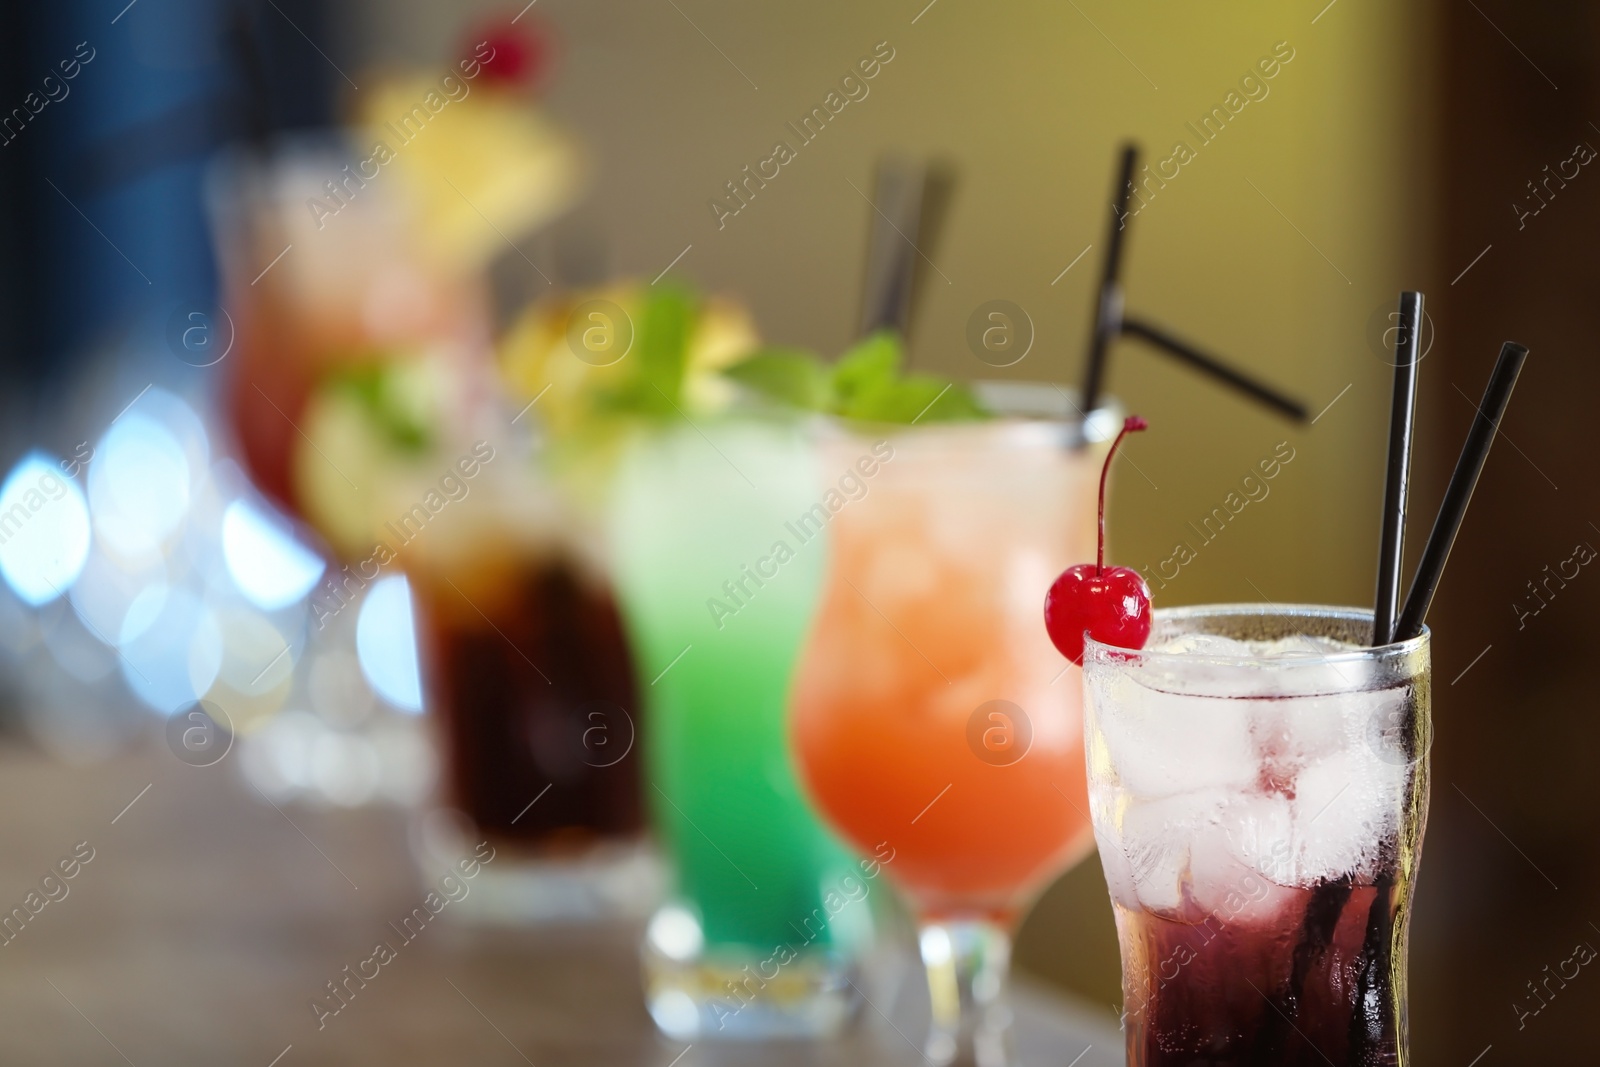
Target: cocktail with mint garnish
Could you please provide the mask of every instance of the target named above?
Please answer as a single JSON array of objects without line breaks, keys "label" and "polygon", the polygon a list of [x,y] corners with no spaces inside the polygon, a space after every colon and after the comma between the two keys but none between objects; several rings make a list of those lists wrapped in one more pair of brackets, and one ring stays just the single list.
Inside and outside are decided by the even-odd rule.
[{"label": "cocktail with mint garnish", "polygon": [[862,855],[892,849],[885,872],[915,911],[935,1016],[925,1053],[932,1062],[1005,1063],[1008,1027],[1000,995],[1008,967],[1010,933],[1035,893],[1089,851],[1079,686],[1038,627],[1037,587],[1095,540],[1094,494],[1113,416],[1103,411],[1085,425],[1072,418],[1069,401],[1050,385],[961,386],[898,373],[899,348],[890,338],[869,338],[826,379],[794,354],[773,354],[731,372],[800,403],[821,395],[818,445],[825,471],[849,469],[876,446],[883,459],[866,465],[856,498],[839,504],[826,520],[833,558],[794,685],[792,738],[806,790],[828,822]]},{"label": "cocktail with mint garnish", "polygon": [[[676,411],[632,440],[618,471],[611,519],[623,605],[638,653],[648,706],[648,800],[677,873],[674,898],[651,923],[645,948],[647,1000],[658,1026],[684,1039],[822,1035],[839,1029],[856,1010],[855,963],[870,931],[870,895],[878,873],[899,863],[893,844],[874,841],[852,860],[818,823],[797,782],[786,731],[795,666],[834,558],[835,532],[850,510],[865,508],[895,461],[894,449],[880,435],[841,450],[820,445],[808,412],[849,410],[907,422],[937,400],[925,420],[976,411],[965,391],[898,373],[898,343],[878,336],[830,366],[799,352],[769,352],[730,369],[726,377],[746,388],[742,401],[715,413],[676,398]],[[671,377],[669,362],[651,366]]]}]

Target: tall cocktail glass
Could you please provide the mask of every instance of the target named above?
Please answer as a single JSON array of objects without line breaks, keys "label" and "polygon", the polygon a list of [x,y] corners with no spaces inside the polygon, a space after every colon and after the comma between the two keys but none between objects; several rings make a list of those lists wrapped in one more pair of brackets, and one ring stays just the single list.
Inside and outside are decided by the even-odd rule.
[{"label": "tall cocktail glass", "polygon": [[1407,927],[1427,804],[1430,695],[1429,636],[1369,649],[1372,613],[1353,609],[1231,605],[1159,610],[1146,649],[1134,652],[1089,641],[1084,673],[1091,814],[1117,921],[1122,957],[1128,1063],[1134,1067],[1177,1065],[1359,1065],[1408,1063],[1406,997]]},{"label": "tall cocktail glass", "polygon": [[801,640],[811,622],[827,557],[825,540],[796,534],[790,524],[819,500],[816,449],[795,421],[727,417],[642,436],[618,469],[612,518],[618,590],[637,661],[645,712],[646,799],[676,876],[672,898],[651,921],[643,949],[647,1006],[662,1030],[681,1039],[819,1036],[839,1030],[858,1003],[851,982],[856,951],[870,927],[864,875],[809,811],[794,775],[784,732],[790,683]]},{"label": "tall cocktail glass", "polygon": [[473,483],[437,517],[418,530],[425,506],[386,524],[383,536],[397,547],[414,595],[421,674],[442,765],[438,795],[418,816],[411,841],[425,873],[448,867],[483,841],[497,856],[453,915],[492,924],[642,919],[658,905],[662,870],[645,832],[637,680],[616,602],[607,553],[597,520],[528,460],[505,456],[477,467]]},{"label": "tall cocktail glass", "polygon": [[[1084,426],[1061,418],[1002,417],[991,421],[887,429],[881,446],[872,434],[840,430],[824,446],[824,470],[854,470],[858,490],[816,517],[830,539],[833,557],[817,619],[796,682],[793,729],[797,756],[810,794],[830,824],[863,853],[893,856],[883,868],[913,906],[932,996],[933,1028],[925,1052],[934,1063],[1002,1064],[1008,1059],[1008,1015],[1001,1001],[1013,926],[1039,888],[1086,855],[1092,842],[1087,811],[1079,673],[1055,651],[1042,624],[1042,592],[1065,566],[1095,556],[1097,480],[1116,413],[1106,410]],[[1000,397],[1042,411],[1070,406],[1049,387]]]}]

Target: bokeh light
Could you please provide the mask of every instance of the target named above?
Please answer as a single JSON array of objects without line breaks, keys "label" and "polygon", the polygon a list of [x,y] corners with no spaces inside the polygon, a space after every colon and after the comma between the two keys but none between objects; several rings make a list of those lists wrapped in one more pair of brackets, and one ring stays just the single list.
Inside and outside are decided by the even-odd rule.
[{"label": "bokeh light", "polygon": [[90,632],[109,645],[117,644],[128,616],[136,601],[146,596],[153,585],[164,589],[169,576],[166,560],[160,557],[150,557],[136,564],[127,562],[107,552],[103,544],[96,543],[91,545],[81,573],[68,595],[73,608]]},{"label": "bokeh light", "polygon": [[360,608],[357,623],[357,652],[363,673],[375,691],[398,709],[410,712],[421,712],[422,699],[413,614],[409,585],[404,577],[397,575],[381,579],[368,589]]},{"label": "bokeh light", "polygon": [[239,498],[227,506],[222,519],[222,547],[230,577],[246,599],[262,610],[274,611],[299,601],[313,588],[326,566],[319,556],[297,540],[288,522],[254,501]]},{"label": "bokeh light", "polygon": [[222,632],[212,611],[192,592],[181,587],[167,589],[156,606],[157,594],[142,595],[129,612],[120,641],[124,679],[137,697],[155,711],[167,715],[205,695],[220,671],[223,653]]},{"label": "bokeh light", "polygon": [[37,608],[64,594],[81,573],[89,551],[91,539],[89,513],[82,490],[62,474],[56,458],[34,451],[23,458],[12,470],[0,490],[0,573],[19,599]]},{"label": "bokeh light", "polygon": [[121,556],[137,558],[156,552],[179,525],[189,507],[191,474],[189,460],[181,443],[161,422],[140,412],[131,411],[121,416],[105,433],[96,447],[96,458],[89,470],[89,498],[96,533]]}]

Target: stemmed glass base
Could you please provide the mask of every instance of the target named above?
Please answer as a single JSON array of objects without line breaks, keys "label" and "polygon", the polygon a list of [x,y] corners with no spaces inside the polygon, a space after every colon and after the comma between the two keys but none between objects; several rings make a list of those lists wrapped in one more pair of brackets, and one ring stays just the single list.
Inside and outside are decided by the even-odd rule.
[{"label": "stemmed glass base", "polygon": [[1009,930],[989,920],[965,920],[928,921],[919,926],[919,947],[929,983],[932,1009],[932,1023],[924,1055],[936,1067],[1009,1067],[1013,1063],[1011,1043],[1012,1014],[1002,1000],[1010,966],[1011,940]]}]

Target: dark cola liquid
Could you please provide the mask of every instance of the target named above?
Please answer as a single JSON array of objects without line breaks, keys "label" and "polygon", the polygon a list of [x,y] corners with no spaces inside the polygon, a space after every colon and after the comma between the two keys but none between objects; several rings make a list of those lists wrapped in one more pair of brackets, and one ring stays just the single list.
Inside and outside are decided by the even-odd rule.
[{"label": "dark cola liquid", "polygon": [[1125,1001],[1129,1067],[1362,1067],[1400,1064],[1405,1040],[1405,984],[1404,917],[1396,924],[1399,894],[1389,875],[1371,884],[1353,886],[1345,880],[1283,892],[1270,917],[1253,916],[1248,924],[1211,918],[1194,924],[1117,906],[1116,917],[1125,965]]},{"label": "dark cola liquid", "polygon": [[442,728],[446,801],[469,815],[483,832],[499,839],[557,851],[576,850],[597,840],[635,837],[642,828],[635,684],[629,651],[618,612],[609,591],[580,576],[571,565],[558,559],[527,564],[481,613],[451,587],[419,591],[424,672],[431,708]]}]

